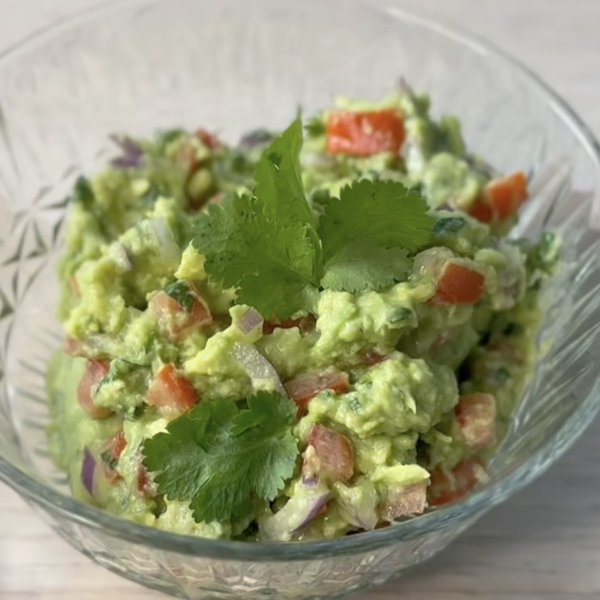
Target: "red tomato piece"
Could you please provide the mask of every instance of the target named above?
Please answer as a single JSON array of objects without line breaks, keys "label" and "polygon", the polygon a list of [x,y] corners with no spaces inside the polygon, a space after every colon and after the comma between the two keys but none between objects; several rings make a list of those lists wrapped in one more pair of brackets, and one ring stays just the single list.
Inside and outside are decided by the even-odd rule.
[{"label": "red tomato piece", "polygon": [[154,497],[157,493],[157,488],[155,483],[146,468],[140,463],[138,467],[137,478],[137,490],[139,495],[143,497]]},{"label": "red tomato piece", "polygon": [[219,147],[223,145],[221,141],[213,134],[204,129],[198,129],[195,134],[202,142],[206,147],[210,149],[214,149]]},{"label": "red tomato piece", "polygon": [[88,360],[82,377],[78,385],[77,394],[79,403],[90,416],[98,419],[108,417],[113,412],[110,408],[95,406],[94,397],[98,386],[109,370],[109,363],[104,361],[92,360]]},{"label": "red tomato piece", "polygon": [[321,372],[314,373],[305,373],[285,383],[284,386],[288,394],[298,406],[303,407],[323,390],[331,390],[338,394],[347,392],[349,388],[349,379],[347,374],[332,368]]},{"label": "red tomato piece", "polygon": [[387,359],[387,356],[383,355],[379,353],[373,349],[369,349],[362,357],[361,360],[361,364],[366,366],[370,366],[381,363]]},{"label": "red tomato piece", "polygon": [[513,216],[520,207],[526,200],[528,196],[526,174],[522,171],[518,171],[509,175],[494,180],[486,185],[484,192],[488,205],[491,206],[497,218],[501,221],[503,221]]},{"label": "red tomato piece", "polygon": [[436,293],[434,297],[430,302],[434,304],[473,304],[480,300],[484,291],[485,278],[483,274],[461,263],[452,261],[448,261],[442,270],[437,282]]},{"label": "red tomato piece", "polygon": [[483,223],[489,223],[493,221],[494,217],[494,212],[491,206],[484,200],[477,198],[469,208],[468,213],[473,217]]},{"label": "red tomato piece", "polygon": [[156,316],[163,331],[174,341],[191,329],[195,327],[201,327],[209,325],[213,322],[212,315],[209,307],[205,300],[190,286],[195,296],[191,312],[189,312],[176,300],[164,292],[160,292],[153,297],[149,302],[148,307]]},{"label": "red tomato piece", "polygon": [[423,513],[427,504],[427,495],[426,491],[429,484],[428,480],[415,484],[406,487],[391,496],[379,507],[380,519],[384,522],[389,522],[401,516],[419,514]]},{"label": "red tomato piece", "polygon": [[81,342],[70,337],[66,339],[64,349],[65,353],[71,356],[77,357],[83,356],[83,346]]},{"label": "red tomato piece", "polygon": [[340,111],[333,111],[328,114],[326,133],[326,142],[327,152],[331,154],[343,154],[359,156],[368,156],[383,152],[398,152],[404,140],[405,133],[403,120],[399,112],[393,109],[362,112]]},{"label": "red tomato piece", "polygon": [[326,476],[332,479],[346,481],[354,475],[354,454],[352,444],[346,436],[320,424],[315,424],[310,429],[306,446],[314,448],[314,455],[307,451],[305,459],[315,464],[303,467],[303,471],[312,471]]},{"label": "red tomato piece", "polygon": [[[127,444],[123,429],[121,429],[109,440],[106,452],[110,461],[109,462],[118,461]],[[108,481],[113,484],[120,480],[121,476],[116,469],[112,468],[112,466],[105,461],[103,461],[103,467],[104,473]],[[104,458],[104,453],[101,454],[102,458]]]},{"label": "red tomato piece", "polygon": [[287,329],[298,327],[301,332],[309,332],[314,330],[316,325],[316,317],[309,315],[309,316],[296,319],[291,319],[289,318],[281,320],[277,319],[270,319],[263,322],[263,334],[268,335],[278,328]]},{"label": "red tomato piece", "polygon": [[172,417],[177,416],[184,413],[194,406],[199,400],[199,395],[189,381],[179,374],[173,364],[163,366],[148,388],[146,399],[149,404],[156,406],[167,416]]},{"label": "red tomato piece", "polygon": [[479,450],[491,446],[495,441],[496,409],[495,397],[490,394],[484,393],[475,393],[459,397],[459,402],[455,408],[455,414],[459,432],[466,444],[474,450]]},{"label": "red tomato piece", "polygon": [[436,467],[430,474],[431,483],[427,490],[428,496],[428,502],[430,506],[440,506],[452,502],[461,498],[471,491],[475,485],[486,478],[486,473],[484,467],[474,457],[461,462],[449,472]]}]

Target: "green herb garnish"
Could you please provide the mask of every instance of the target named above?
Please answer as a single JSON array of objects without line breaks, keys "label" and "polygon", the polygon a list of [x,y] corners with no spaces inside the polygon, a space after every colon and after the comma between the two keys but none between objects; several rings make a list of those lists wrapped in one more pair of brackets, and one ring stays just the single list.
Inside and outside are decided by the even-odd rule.
[{"label": "green herb garnish", "polygon": [[259,392],[247,400],[247,409],[240,410],[233,400],[202,401],[186,414],[170,422],[166,431],[146,440],[143,450],[145,467],[159,473],[154,477],[159,490],[169,500],[189,501],[194,519],[198,522],[226,521],[246,516],[252,512],[253,500],[273,501],[282,490],[287,479],[293,475],[298,453],[297,443],[291,431],[296,419],[297,407],[291,400],[276,392]]}]

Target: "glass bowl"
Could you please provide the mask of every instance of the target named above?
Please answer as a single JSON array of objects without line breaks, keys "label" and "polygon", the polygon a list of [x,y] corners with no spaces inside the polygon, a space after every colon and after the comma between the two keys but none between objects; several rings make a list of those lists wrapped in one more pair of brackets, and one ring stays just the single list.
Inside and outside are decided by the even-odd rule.
[{"label": "glass bowl", "polygon": [[[438,24],[402,11],[394,0],[371,0],[368,6],[349,0],[305,0],[291,3],[278,0],[122,0],[79,15],[23,43],[0,58],[0,478],[19,492],[63,538],[104,567],[142,584],[184,598],[309,598],[335,596],[378,584],[435,554],[488,510],[543,472],[579,435],[600,408],[600,250],[593,224],[598,223],[600,182],[599,148],[591,133],[567,105],[531,73],[495,49]],[[515,416],[507,440],[489,467],[490,480],[462,501],[381,530],[320,543],[262,544],[209,540],[168,533],[125,521],[71,499],[64,475],[56,470],[47,456],[44,374],[48,356],[61,342],[61,330],[54,316],[57,299],[55,263],[61,251],[67,195],[77,175],[96,171],[112,151],[106,136],[114,131],[148,135],[156,128],[210,126],[232,142],[246,129],[264,125],[277,129],[287,124],[300,104],[307,113],[330,104],[333,93],[377,98],[390,89],[400,77],[431,93],[435,111],[459,114],[469,146],[502,170],[528,169],[533,198],[527,203],[515,235],[535,236],[544,228],[556,229],[564,239],[559,276],[544,293],[545,321],[538,339],[543,356]]]}]

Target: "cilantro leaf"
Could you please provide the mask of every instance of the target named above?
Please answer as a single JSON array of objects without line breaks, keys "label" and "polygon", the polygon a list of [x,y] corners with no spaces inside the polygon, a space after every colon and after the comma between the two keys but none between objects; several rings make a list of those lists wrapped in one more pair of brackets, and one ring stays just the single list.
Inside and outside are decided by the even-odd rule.
[{"label": "cilantro leaf", "polygon": [[368,242],[372,245],[385,248],[396,247],[403,248],[411,252],[415,252],[430,241],[432,228],[436,220],[427,214],[429,209],[425,200],[417,193],[406,188],[402,183],[393,181],[371,181],[363,179],[346,186],[341,190],[340,199],[332,199],[326,207],[325,212],[320,221],[320,232],[323,243],[323,257],[326,262],[330,260],[349,243]]},{"label": "cilantro leaf", "polygon": [[144,465],[151,471],[158,472],[155,479],[159,492],[170,499],[189,501],[196,522],[226,521],[247,516],[251,512],[255,497],[268,502],[275,499],[293,473],[298,453],[297,443],[290,430],[295,420],[296,406],[291,400],[276,392],[260,392],[247,399],[248,410],[239,411],[233,400],[202,401],[187,413],[168,424],[166,432],[162,432],[147,440],[144,445]]},{"label": "cilantro leaf", "polygon": [[255,195],[259,199],[267,218],[279,224],[286,224],[298,222],[307,223],[316,229],[316,222],[305,195],[302,180],[299,156],[303,141],[301,120],[297,118],[282,134],[274,140],[264,152],[256,167],[255,174],[256,186]]},{"label": "cilantro leaf", "polygon": [[283,319],[303,308],[302,290],[308,285],[319,284],[315,277],[316,250],[307,223],[291,222],[278,226],[268,221],[258,200],[246,196],[225,198],[219,205],[213,205],[197,220],[194,246],[205,255],[205,270],[212,277],[222,282],[224,287],[238,287],[238,301],[252,306],[266,318],[270,318],[274,313]]},{"label": "cilantro leaf", "polygon": [[328,261],[322,281],[322,286],[337,291],[346,291],[352,293],[365,289],[378,289],[391,286],[394,282],[405,278],[411,267],[411,262],[408,258],[406,250],[401,248],[385,248],[373,245],[369,242],[363,241],[354,243],[350,242]]},{"label": "cilantro leaf", "polygon": [[188,284],[183,281],[176,281],[163,290],[166,294],[176,301],[189,313],[191,313],[193,309],[195,297]]},{"label": "cilantro leaf", "polygon": [[297,406],[292,402],[281,402],[281,394],[274,392],[266,392],[262,391],[247,399],[248,409],[242,411],[233,418],[233,426],[231,430],[231,435],[237,437],[252,428],[269,426],[274,422],[281,418],[284,422],[293,422],[297,412]]}]

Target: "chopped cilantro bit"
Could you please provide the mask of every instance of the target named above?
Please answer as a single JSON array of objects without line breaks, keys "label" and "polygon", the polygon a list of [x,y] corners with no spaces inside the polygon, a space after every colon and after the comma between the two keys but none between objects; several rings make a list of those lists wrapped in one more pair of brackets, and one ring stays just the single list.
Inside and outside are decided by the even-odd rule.
[{"label": "chopped cilantro bit", "polygon": [[176,281],[167,287],[164,291],[169,296],[179,303],[188,313],[192,313],[195,298],[194,294],[187,283],[183,281]]},{"label": "chopped cilantro bit", "polygon": [[433,228],[433,232],[435,236],[443,235],[452,234],[457,232],[465,226],[466,222],[465,218],[459,217],[449,217],[440,219],[434,224]]}]

